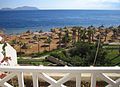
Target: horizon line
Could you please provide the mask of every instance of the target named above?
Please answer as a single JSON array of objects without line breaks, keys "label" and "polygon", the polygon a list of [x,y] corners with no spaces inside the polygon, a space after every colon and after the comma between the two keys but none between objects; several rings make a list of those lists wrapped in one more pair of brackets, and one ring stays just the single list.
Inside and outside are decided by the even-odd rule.
[{"label": "horizon line", "polygon": [[[39,9],[35,9],[36,11],[43,10],[118,10],[119,12],[120,9],[41,9],[37,8]],[[18,10],[12,9],[8,10],[4,10],[1,8],[0,7],[0,11],[24,11],[22,10]],[[27,11],[27,10],[26,9],[26,11]],[[34,10],[33,9],[33,11],[34,11]]]},{"label": "horizon line", "polygon": [[[120,9],[114,9],[116,8],[111,9],[107,8],[103,9],[105,8],[89,8],[91,9],[87,8],[41,8],[34,6],[18,6],[21,7],[30,7],[37,8],[34,10],[120,10]],[[1,7],[0,10],[3,10],[5,8],[10,8],[10,10],[17,10],[14,8],[19,8],[17,7],[12,8],[10,7]],[[23,10],[24,10],[24,9],[23,8]],[[30,9],[29,8],[29,10],[30,10]]]}]

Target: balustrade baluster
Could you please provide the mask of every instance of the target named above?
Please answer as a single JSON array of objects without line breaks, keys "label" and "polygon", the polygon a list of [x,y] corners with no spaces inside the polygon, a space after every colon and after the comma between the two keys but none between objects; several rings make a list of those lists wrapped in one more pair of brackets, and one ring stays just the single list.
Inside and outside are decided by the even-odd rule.
[{"label": "balustrade baluster", "polygon": [[81,73],[78,73],[76,76],[76,87],[81,87]]},{"label": "balustrade baluster", "polygon": [[18,74],[17,72],[18,80],[19,87],[24,87],[24,79],[23,72],[19,72]]},{"label": "balustrade baluster", "polygon": [[96,75],[97,74],[93,73],[91,75],[91,87],[96,87]]},{"label": "balustrade baluster", "polygon": [[39,87],[38,84],[38,74],[37,73],[33,73],[32,75],[33,81],[33,87]]}]

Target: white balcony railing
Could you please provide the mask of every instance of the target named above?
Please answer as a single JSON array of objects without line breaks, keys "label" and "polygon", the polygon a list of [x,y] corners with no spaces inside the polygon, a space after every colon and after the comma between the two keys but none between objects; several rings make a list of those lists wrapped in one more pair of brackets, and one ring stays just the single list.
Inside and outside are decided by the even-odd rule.
[{"label": "white balcony railing", "polygon": [[[118,74],[120,74],[120,67],[52,67],[36,66],[16,66],[12,67],[8,66],[0,66],[0,72],[8,72],[4,78],[0,79],[0,87],[14,87],[8,83],[6,82],[16,76],[18,77],[18,81],[19,87],[25,87],[24,84],[24,74],[27,73],[31,75],[32,75],[33,85],[33,87],[39,87],[38,80],[38,78],[42,79],[50,84],[50,86],[48,87],[67,87],[63,84],[66,82],[72,79],[72,78],[76,78],[76,87],[81,87],[81,82],[82,74],[89,73],[91,78],[91,87],[96,87],[96,82],[98,78],[102,80],[103,80],[109,84],[105,87],[120,87],[119,84],[120,86],[120,79],[119,75],[118,76],[116,80],[114,80],[110,77],[108,77],[110,76],[106,74],[110,73],[108,74],[112,73],[113,78],[116,74]],[[66,73],[61,79],[57,80],[53,79],[52,77],[47,74],[50,73]]]}]

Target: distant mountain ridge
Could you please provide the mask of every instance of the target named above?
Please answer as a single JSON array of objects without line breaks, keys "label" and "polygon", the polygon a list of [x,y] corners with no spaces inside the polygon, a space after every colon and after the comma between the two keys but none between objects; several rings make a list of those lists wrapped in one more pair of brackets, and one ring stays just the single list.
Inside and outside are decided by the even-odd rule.
[{"label": "distant mountain ridge", "polygon": [[36,7],[26,6],[21,6],[23,7],[18,7],[11,9],[13,8],[4,8],[0,9],[1,10],[40,10]]}]

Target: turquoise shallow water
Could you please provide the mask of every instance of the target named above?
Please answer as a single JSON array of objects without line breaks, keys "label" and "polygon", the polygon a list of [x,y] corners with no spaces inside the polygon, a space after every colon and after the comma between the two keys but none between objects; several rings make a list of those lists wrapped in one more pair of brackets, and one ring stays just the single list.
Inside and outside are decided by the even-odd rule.
[{"label": "turquoise shallow water", "polygon": [[91,25],[98,26],[102,25],[102,24],[106,26],[111,26],[111,25],[115,26],[120,25],[120,10],[37,10],[39,11],[35,10],[37,11],[0,11],[0,27],[5,29],[7,33],[15,33],[25,31],[29,29],[30,30],[34,31],[39,30],[48,31],[52,28],[56,27],[73,26],[87,26]]}]

